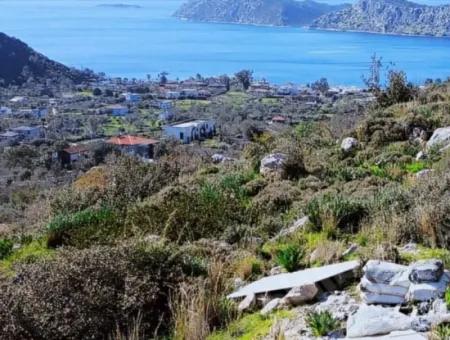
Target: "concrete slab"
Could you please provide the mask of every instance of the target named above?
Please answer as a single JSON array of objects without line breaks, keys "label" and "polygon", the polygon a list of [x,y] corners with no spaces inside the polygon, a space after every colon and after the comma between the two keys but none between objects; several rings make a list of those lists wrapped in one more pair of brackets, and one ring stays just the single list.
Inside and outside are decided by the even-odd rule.
[{"label": "concrete slab", "polygon": [[250,294],[258,294],[275,291],[286,290],[309,283],[317,283],[343,274],[354,270],[360,267],[360,261],[349,261],[341,263],[303,270],[291,273],[285,273],[263,278],[248,285],[229,295],[228,298],[237,298],[244,297]]}]

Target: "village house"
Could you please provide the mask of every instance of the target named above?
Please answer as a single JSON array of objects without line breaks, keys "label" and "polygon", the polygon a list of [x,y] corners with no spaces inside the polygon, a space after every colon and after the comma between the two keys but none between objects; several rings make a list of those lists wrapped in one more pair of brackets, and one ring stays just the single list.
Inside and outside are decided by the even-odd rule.
[{"label": "village house", "polygon": [[39,126],[32,126],[34,127],[28,126],[18,126],[20,127],[12,128],[11,131],[16,133],[18,134],[20,139],[29,140],[37,139],[42,137],[42,128]]},{"label": "village house", "polygon": [[26,102],[28,100],[25,97],[21,96],[16,96],[11,99],[10,100],[11,103],[17,104],[21,104]]},{"label": "village house", "polygon": [[62,165],[72,165],[72,164],[88,157],[89,150],[87,146],[83,145],[79,144],[81,145],[73,145],[66,148],[58,152],[58,158],[60,161]]},{"label": "village house", "polygon": [[271,122],[274,123],[281,124],[285,124],[287,122],[287,118],[286,117],[279,115],[275,115],[277,116],[272,117]]},{"label": "village house", "polygon": [[165,91],[163,97],[167,99],[178,99],[182,96],[181,95],[179,91],[175,91],[169,90],[167,91]]},{"label": "village house", "polygon": [[138,103],[142,100],[141,95],[134,93],[127,92],[122,94],[122,95],[125,99],[125,101],[133,104],[137,104]]},{"label": "village house", "polygon": [[110,105],[106,107],[106,111],[107,113],[112,115],[113,116],[124,116],[128,115],[129,111],[128,107],[121,105],[118,104],[114,105]]},{"label": "village house", "polygon": [[29,116],[38,119],[42,119],[48,116],[48,109],[46,108],[35,108],[33,109],[20,109],[17,113],[18,116]]},{"label": "village house", "polygon": [[119,136],[108,139],[107,143],[116,147],[122,152],[129,155],[136,156],[146,159],[153,159],[155,151],[155,146],[160,143],[157,140],[138,136],[124,135]]},{"label": "village house", "polygon": [[157,102],[157,106],[161,111],[159,115],[159,119],[163,121],[167,121],[173,118],[174,116],[173,104],[171,101],[165,100],[163,101],[159,101]]},{"label": "village house", "polygon": [[184,88],[183,90],[182,88],[180,95],[182,98],[191,99],[197,99],[199,96],[199,92],[197,89],[193,88]]},{"label": "village house", "polygon": [[173,138],[180,141],[185,144],[189,144],[191,142],[195,140],[202,140],[206,138],[210,138],[214,136],[216,132],[216,128],[214,120],[192,120],[185,122],[177,123],[170,125],[164,127],[164,135],[167,137]]},{"label": "village house", "polygon": [[283,96],[295,96],[299,95],[300,91],[299,88],[293,85],[284,85],[279,87],[278,87],[276,92],[277,92],[278,95]]}]

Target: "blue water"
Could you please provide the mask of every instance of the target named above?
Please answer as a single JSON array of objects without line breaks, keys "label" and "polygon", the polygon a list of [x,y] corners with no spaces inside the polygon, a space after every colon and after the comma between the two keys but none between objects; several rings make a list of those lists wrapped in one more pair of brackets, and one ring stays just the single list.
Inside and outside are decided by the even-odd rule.
[{"label": "blue water", "polygon": [[[298,28],[263,27],[222,24],[192,23],[176,20],[170,16],[180,4],[181,0],[0,0],[0,31],[18,37],[40,52],[56,60],[75,67],[85,67],[114,76],[133,78],[145,78],[148,74],[155,76],[162,71],[169,72],[171,78],[184,78],[199,73],[205,76],[211,75],[230,74],[244,68],[252,69],[258,77],[279,83],[288,82],[307,83],[326,76],[332,84],[362,85],[361,75],[367,73],[371,54],[376,53],[382,57],[385,65],[394,64],[393,68],[405,70],[410,80],[420,82],[428,78],[445,78],[450,76],[450,38],[386,36],[373,34],[314,31]],[[106,3],[139,4],[142,8],[106,8],[97,6]]]}]

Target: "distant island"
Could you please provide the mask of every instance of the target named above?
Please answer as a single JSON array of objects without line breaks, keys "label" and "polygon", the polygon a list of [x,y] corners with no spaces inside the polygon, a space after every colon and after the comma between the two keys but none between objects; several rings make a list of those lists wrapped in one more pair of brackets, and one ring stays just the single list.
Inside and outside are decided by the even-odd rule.
[{"label": "distant island", "polygon": [[432,6],[418,4],[404,0],[361,0],[351,6],[346,4],[338,5],[330,5],[309,0],[302,1],[286,0],[189,0],[176,11],[174,16],[183,19],[197,21],[282,26],[305,26],[316,29],[361,31],[377,33],[415,35],[450,36],[450,5]]},{"label": "distant island", "polygon": [[349,7],[349,5],[330,5],[309,0],[302,1],[288,0],[191,0],[184,4],[175,12],[174,16],[183,19],[198,21],[232,23],[261,25],[282,26],[309,26],[316,19],[322,15]]},{"label": "distant island", "polygon": [[423,5],[403,0],[360,0],[359,2],[348,8],[335,12],[326,14],[316,20],[312,25],[313,28],[340,30],[362,31],[379,33],[417,35],[446,36],[450,36],[450,5],[438,6],[431,6]]},{"label": "distant island", "polygon": [[99,7],[105,7],[114,8],[125,9],[130,8],[137,9],[142,8],[142,6],[129,4],[124,4],[120,3],[118,4],[100,4],[96,6]]}]

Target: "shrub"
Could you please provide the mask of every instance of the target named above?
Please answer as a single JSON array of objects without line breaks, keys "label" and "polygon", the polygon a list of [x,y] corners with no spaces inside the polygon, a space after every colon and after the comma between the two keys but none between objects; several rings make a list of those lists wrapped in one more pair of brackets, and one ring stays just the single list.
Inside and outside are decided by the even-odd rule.
[{"label": "shrub", "polygon": [[448,286],[445,293],[445,300],[447,307],[448,310],[450,310],[450,289]]},{"label": "shrub", "polygon": [[276,257],[276,262],[285,269],[289,272],[296,271],[300,266],[300,261],[303,257],[304,253],[299,247],[292,246],[291,244],[286,247],[278,250]]},{"label": "shrub", "polygon": [[258,259],[254,256],[248,256],[238,261],[234,266],[234,271],[238,277],[244,280],[255,279],[257,276],[262,274],[264,267],[264,265],[262,261]]},{"label": "shrub", "polygon": [[312,332],[313,336],[320,337],[325,336],[339,327],[339,322],[333,317],[329,311],[325,311],[321,312],[314,312],[308,315],[306,321]]},{"label": "shrub", "polygon": [[5,258],[11,254],[13,249],[13,243],[11,240],[7,239],[0,239],[0,260],[4,259]]},{"label": "shrub", "polygon": [[442,323],[444,324],[440,324],[433,328],[430,336],[430,340],[448,340],[450,337],[450,324],[446,323]]},{"label": "shrub", "polygon": [[345,197],[340,194],[331,195],[330,193],[326,195],[312,199],[307,205],[305,211],[309,217],[311,222],[317,229],[325,231],[331,235],[335,233],[336,228],[343,229],[350,229],[350,231],[359,224],[362,219],[366,214],[366,205],[359,201]]},{"label": "shrub", "polygon": [[64,245],[69,245],[82,248],[94,243],[104,243],[111,239],[114,239],[117,235],[117,230],[114,230],[117,223],[117,217],[111,209],[105,208],[97,210],[89,208],[73,214],[64,214],[56,216],[47,226],[48,246],[53,248]]},{"label": "shrub", "polygon": [[134,319],[141,315],[141,330],[148,337],[167,333],[171,318],[169,306],[169,296],[184,277],[183,268],[187,263],[184,255],[172,247],[159,243],[148,244],[142,243],[132,243],[115,247],[98,247],[77,251],[63,250],[53,259],[20,266],[17,273],[18,281],[13,278],[3,283],[8,288],[0,290],[0,326],[3,339],[104,339],[116,328],[124,332],[129,329]]}]

